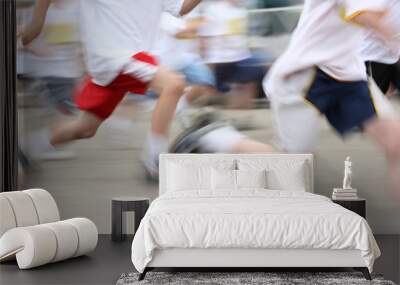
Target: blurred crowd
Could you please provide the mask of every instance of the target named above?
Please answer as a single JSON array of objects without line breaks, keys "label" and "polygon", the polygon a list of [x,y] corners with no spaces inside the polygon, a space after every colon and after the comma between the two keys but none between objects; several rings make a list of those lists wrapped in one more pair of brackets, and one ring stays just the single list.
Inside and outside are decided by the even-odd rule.
[{"label": "blurred crowd", "polygon": [[[263,36],[273,33],[289,33],[293,27],[279,26],[279,15],[275,13],[250,21],[249,9],[285,7],[299,1],[220,1],[205,1],[187,16],[178,18],[166,13],[162,15],[158,38],[152,51],[162,65],[183,75],[187,83],[184,95],[178,105],[176,113],[184,126],[189,127],[191,123],[185,119],[185,110],[191,106],[202,106],[213,104],[238,109],[249,109],[267,105],[261,86],[261,82],[271,61],[264,49],[260,51],[250,47],[250,35]],[[61,159],[74,157],[74,153],[53,148],[46,140],[47,129],[57,120],[68,120],[68,116],[76,116],[78,112],[73,99],[75,89],[86,75],[86,70],[80,30],[80,0],[53,0],[48,10],[43,29],[39,36],[28,46],[18,50],[17,64],[20,106],[40,105],[42,107],[40,116],[35,117],[36,122],[24,122],[27,126],[21,136],[21,153],[34,160],[49,159]],[[34,0],[18,0],[17,25],[19,31],[23,30],[32,21]],[[151,110],[154,106],[158,95],[149,90],[145,96],[128,95],[123,105],[128,105],[133,102],[140,102],[143,108]],[[132,127],[130,121],[116,115],[109,119],[107,123],[118,131]]]},{"label": "blurred crowd", "polygon": [[[263,79],[274,61],[287,47],[290,35],[297,25],[302,8],[302,0],[225,0],[209,1],[205,0],[186,16],[179,18],[167,13],[162,14],[155,41],[151,49],[146,51],[156,58],[160,65],[181,75],[185,81],[185,88],[176,108],[175,117],[182,123],[183,132],[169,149],[174,152],[239,152],[244,149],[256,152],[267,152],[272,151],[269,146],[246,139],[232,124],[221,125],[221,120],[217,114],[208,111],[204,106],[217,105],[223,108],[249,110],[256,108],[269,108],[268,98],[261,87]],[[35,117],[35,122],[28,120],[20,141],[21,166],[28,168],[31,160],[74,158],[73,152],[55,148],[49,141],[49,133],[55,122],[78,116],[79,112],[74,100],[74,95],[89,72],[84,60],[86,56],[83,45],[89,35],[81,33],[80,0],[52,0],[47,12],[43,28],[39,36],[29,44],[18,50],[18,75],[19,101],[21,108],[32,105],[40,107],[40,114]],[[160,94],[149,89],[143,96],[130,92],[123,100],[120,109],[126,108],[125,112],[117,112],[105,123],[116,132],[111,140],[118,141],[118,136],[125,130],[134,127],[130,119],[131,105],[139,106],[140,110],[153,110],[156,106]],[[18,5],[17,16],[18,32],[26,30],[35,16],[33,0],[17,0]],[[392,78],[393,70],[378,72],[380,67],[375,58],[365,58],[371,71],[384,75],[389,81],[386,88],[379,86],[389,94],[395,94],[398,78]],[[194,108],[201,111],[207,110],[194,119],[188,116],[188,110]],[[363,54],[377,54],[371,46],[364,46]],[[232,148],[231,141],[240,141],[236,148]],[[392,68],[399,69],[392,61]],[[103,37],[102,41],[107,42],[109,38]],[[192,136],[189,141],[188,134]],[[79,138],[91,136],[85,135]]]}]

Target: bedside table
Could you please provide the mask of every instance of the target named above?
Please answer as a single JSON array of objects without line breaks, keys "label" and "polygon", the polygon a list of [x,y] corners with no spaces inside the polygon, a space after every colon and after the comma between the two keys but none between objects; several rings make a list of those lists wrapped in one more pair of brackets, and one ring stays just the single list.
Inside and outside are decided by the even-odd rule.
[{"label": "bedside table", "polygon": [[142,197],[118,197],[112,199],[112,241],[120,242],[126,239],[126,235],[121,232],[123,227],[122,223],[123,219],[123,213],[129,211],[135,212],[135,232],[136,232],[142,219],[145,215],[146,212],[149,207],[150,202],[150,198]]},{"label": "bedside table", "polygon": [[336,200],[332,199],[333,202],[340,205],[345,208],[356,213],[361,216],[361,217],[366,218],[366,199],[358,198],[360,199],[350,200]]}]

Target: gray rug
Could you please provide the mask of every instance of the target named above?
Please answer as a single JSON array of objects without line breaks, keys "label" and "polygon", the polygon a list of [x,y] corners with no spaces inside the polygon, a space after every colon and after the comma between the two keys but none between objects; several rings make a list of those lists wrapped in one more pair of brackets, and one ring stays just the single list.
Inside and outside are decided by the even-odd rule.
[{"label": "gray rug", "polygon": [[144,281],[138,281],[138,273],[123,274],[118,281],[116,285],[142,285],[153,284],[162,285],[166,284],[171,285],[201,284],[224,285],[255,285],[259,284],[268,285],[294,285],[305,284],[310,285],[314,284],[319,285],[362,285],[366,284],[371,285],[396,285],[393,282],[385,280],[380,276],[374,276],[372,281],[365,280],[361,273],[356,272],[320,273],[261,273],[257,272],[241,273],[207,273],[203,272],[199,273],[185,272],[174,273],[158,272],[148,272]]}]

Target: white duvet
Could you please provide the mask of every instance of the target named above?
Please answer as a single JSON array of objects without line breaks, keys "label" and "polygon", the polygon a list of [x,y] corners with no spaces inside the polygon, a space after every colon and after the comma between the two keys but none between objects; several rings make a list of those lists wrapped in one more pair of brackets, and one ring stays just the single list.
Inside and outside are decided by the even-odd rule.
[{"label": "white duvet", "polygon": [[148,263],[152,260],[155,249],[178,248],[246,248],[295,249],[359,249],[367,266],[371,272],[375,259],[380,256],[380,251],[372,234],[370,227],[364,219],[356,214],[339,206],[325,197],[304,192],[249,189],[245,191],[211,193],[195,191],[174,192],[165,194],[154,201],[140,225],[132,243],[132,261],[138,271],[142,272]]}]

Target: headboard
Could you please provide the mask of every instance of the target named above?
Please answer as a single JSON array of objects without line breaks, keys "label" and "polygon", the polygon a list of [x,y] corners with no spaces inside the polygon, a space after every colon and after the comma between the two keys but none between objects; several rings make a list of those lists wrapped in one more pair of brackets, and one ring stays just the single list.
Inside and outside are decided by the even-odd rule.
[{"label": "headboard", "polygon": [[277,161],[284,160],[304,161],[307,166],[307,171],[308,189],[305,191],[313,193],[314,191],[314,161],[312,154],[161,154],[159,164],[159,195],[165,194],[166,190],[167,168],[168,162],[183,160],[191,160],[204,163],[221,160],[230,160],[234,161],[238,159],[265,159],[273,161]]}]

